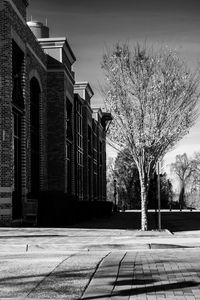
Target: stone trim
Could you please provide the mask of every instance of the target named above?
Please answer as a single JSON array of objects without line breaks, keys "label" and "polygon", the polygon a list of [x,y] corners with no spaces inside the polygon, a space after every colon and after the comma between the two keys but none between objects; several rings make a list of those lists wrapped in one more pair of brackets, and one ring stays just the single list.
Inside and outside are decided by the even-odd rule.
[{"label": "stone trim", "polygon": [[12,214],[12,208],[7,208],[9,209],[0,209],[1,210],[0,213],[0,222],[2,222],[2,221],[1,217],[5,217],[6,216],[10,217]]},{"label": "stone trim", "polygon": [[0,185],[0,193],[12,193],[13,189],[12,187],[1,187]]},{"label": "stone trim", "polygon": [[12,204],[12,198],[10,197],[8,198],[0,198],[0,204]]}]

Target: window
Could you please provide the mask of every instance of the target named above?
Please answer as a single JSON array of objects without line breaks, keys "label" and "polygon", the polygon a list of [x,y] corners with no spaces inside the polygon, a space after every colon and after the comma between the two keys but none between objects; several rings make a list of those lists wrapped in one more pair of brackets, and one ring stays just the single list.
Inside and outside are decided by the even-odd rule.
[{"label": "window", "polygon": [[98,128],[96,123],[94,119],[93,122],[93,194],[94,200],[97,200],[98,196],[98,174],[97,157],[97,136]]},{"label": "window", "polygon": [[21,192],[21,181],[22,177],[21,170],[22,159],[21,158],[21,115],[18,110],[13,109],[13,114],[14,134],[14,183],[13,204],[13,219],[21,217],[22,213]]},{"label": "window", "polygon": [[83,124],[82,110],[82,106],[80,102],[78,101],[76,101],[76,150],[77,148],[76,153],[77,157],[76,158],[77,165],[76,166],[76,185],[77,195],[79,196],[79,200],[83,198],[83,127],[82,122]]},{"label": "window", "polygon": [[40,189],[40,117],[39,119],[40,111],[40,93],[41,95],[39,83],[36,78],[32,78],[30,82],[30,117],[31,139],[31,191],[32,197],[37,197],[38,194]]},{"label": "window", "polygon": [[68,140],[72,141],[73,137],[72,124],[72,105],[71,103],[67,98],[66,103],[66,111],[67,109],[66,114],[66,135]]},{"label": "window", "polygon": [[102,145],[102,141],[100,141],[99,148],[99,196],[102,201],[102,196],[103,182],[102,184],[103,180],[103,165],[102,167],[103,161]]},{"label": "window", "polygon": [[71,143],[67,143],[66,148],[66,162],[67,178],[67,193],[70,194],[71,194],[72,190],[72,147]]},{"label": "window", "polygon": [[92,140],[91,137],[92,139],[91,134],[91,128],[88,124],[88,155],[91,156],[92,152]]},{"label": "window", "polygon": [[92,192],[92,156],[91,158],[92,152],[92,133],[91,128],[88,124],[88,192],[89,200],[91,200]]},{"label": "window", "polygon": [[14,219],[22,217],[22,198],[21,200],[22,192],[22,150],[21,146],[22,142],[22,136],[21,132],[23,111],[24,107],[23,90],[23,74],[24,56],[23,52],[13,40],[12,42],[12,101],[13,125],[14,159],[14,185],[13,198],[12,209],[13,207],[12,213]]},{"label": "window", "polygon": [[72,117],[72,104],[68,98],[66,98],[66,165],[67,189],[67,193],[70,194],[72,193],[72,144],[73,136]]}]

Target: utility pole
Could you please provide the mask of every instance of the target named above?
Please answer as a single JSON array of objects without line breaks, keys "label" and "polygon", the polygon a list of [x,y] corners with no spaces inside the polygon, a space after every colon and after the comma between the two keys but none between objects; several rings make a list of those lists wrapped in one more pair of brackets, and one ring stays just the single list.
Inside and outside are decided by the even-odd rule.
[{"label": "utility pole", "polygon": [[116,199],[117,195],[117,189],[116,184],[117,186],[117,181],[118,180],[114,179],[114,210],[117,211],[117,203]]},{"label": "utility pole", "polygon": [[158,161],[157,166],[157,190],[158,206],[158,228],[160,232],[161,230],[161,209],[160,211],[161,207],[161,203],[160,192],[160,161]]}]

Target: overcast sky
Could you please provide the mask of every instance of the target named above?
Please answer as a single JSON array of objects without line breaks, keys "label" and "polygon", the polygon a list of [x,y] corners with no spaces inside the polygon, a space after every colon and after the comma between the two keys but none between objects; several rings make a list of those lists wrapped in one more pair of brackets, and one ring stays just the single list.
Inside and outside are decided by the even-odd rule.
[{"label": "overcast sky", "polygon": [[[129,44],[140,42],[156,46],[161,45],[167,45],[171,48],[176,50],[186,61],[191,68],[195,68],[198,64],[200,60],[200,0],[69,0],[30,0],[27,18],[44,22],[47,18],[50,29],[51,36],[66,36],[77,59],[77,61],[74,66],[77,81],[90,81],[96,96],[93,99],[93,105],[104,105],[98,90],[99,83],[103,82],[103,74],[100,66],[103,54],[107,48],[111,48],[116,42],[129,42]],[[170,157],[177,153],[200,151],[200,122],[192,129],[190,136],[182,141],[176,151],[170,154]]]}]

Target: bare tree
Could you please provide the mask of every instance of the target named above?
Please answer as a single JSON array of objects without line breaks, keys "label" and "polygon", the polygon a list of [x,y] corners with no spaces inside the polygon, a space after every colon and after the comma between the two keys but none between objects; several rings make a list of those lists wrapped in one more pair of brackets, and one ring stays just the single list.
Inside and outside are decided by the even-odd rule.
[{"label": "bare tree", "polygon": [[200,152],[195,152],[193,156],[193,169],[191,181],[191,192],[194,192],[200,189]]},{"label": "bare tree", "polygon": [[109,109],[113,116],[113,120],[110,130],[110,139],[122,148],[128,148],[131,156],[135,162],[138,169],[141,189],[141,230],[148,230],[147,211],[148,192],[150,180],[154,172],[157,161],[163,157],[183,136],[187,134],[189,129],[195,122],[197,115],[197,101],[199,97],[198,88],[198,76],[190,72],[182,61],[178,58],[174,52],[164,49],[158,51],[148,50],[147,48],[138,46],[131,50],[128,45],[121,45],[117,44],[111,52],[107,52],[103,58],[102,67],[105,73],[106,83],[104,90],[106,107]]},{"label": "bare tree", "polygon": [[171,164],[171,169],[174,174],[178,177],[180,185],[180,189],[179,200],[180,209],[183,208],[183,207],[185,203],[185,192],[186,186],[191,180],[195,173],[195,169],[194,160],[188,158],[186,153],[185,153],[181,155],[176,155],[176,162]]}]

